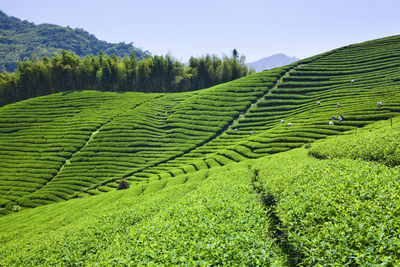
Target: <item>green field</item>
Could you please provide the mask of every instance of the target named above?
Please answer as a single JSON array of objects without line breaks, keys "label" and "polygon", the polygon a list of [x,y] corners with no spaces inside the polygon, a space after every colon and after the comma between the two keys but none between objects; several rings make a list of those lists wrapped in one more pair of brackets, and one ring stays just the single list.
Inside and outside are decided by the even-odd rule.
[{"label": "green field", "polygon": [[[250,75],[234,81],[198,91],[168,94],[132,93],[110,93],[94,91],[68,92],[30,99],[0,108],[0,252],[0,266],[21,265],[177,265],[275,265],[282,266],[305,265],[398,265],[400,258],[399,182],[400,88],[400,35],[339,48],[283,67]],[[120,179],[126,179],[132,186],[127,190],[116,190]]]}]

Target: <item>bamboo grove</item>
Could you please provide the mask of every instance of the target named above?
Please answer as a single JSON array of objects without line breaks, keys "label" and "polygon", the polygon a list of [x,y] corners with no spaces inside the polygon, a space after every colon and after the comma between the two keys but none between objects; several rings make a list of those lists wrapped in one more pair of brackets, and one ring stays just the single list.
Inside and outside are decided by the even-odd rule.
[{"label": "bamboo grove", "polygon": [[16,72],[0,74],[0,106],[17,101],[33,97],[55,93],[76,90],[127,91],[156,92],[174,92],[191,91],[208,87],[242,77],[253,72],[244,63],[245,57],[239,57],[238,52],[234,49],[231,57],[224,56],[222,59],[216,56],[207,55],[200,58],[191,58],[187,66],[168,55],[164,56],[150,56],[145,59],[138,61],[133,53],[129,56],[121,58],[114,55],[110,56],[100,52],[98,56],[89,55],[82,58],[71,52],[65,50],[51,58],[45,57],[19,62]]}]

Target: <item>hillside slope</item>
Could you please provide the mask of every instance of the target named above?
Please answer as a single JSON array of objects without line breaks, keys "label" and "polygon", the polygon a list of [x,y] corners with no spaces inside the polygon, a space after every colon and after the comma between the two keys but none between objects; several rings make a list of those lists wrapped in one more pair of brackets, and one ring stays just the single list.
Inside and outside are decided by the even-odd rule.
[{"label": "hillside slope", "polygon": [[[290,151],[220,167],[177,176],[173,178],[150,182],[141,186],[82,199],[76,199],[26,210],[0,218],[0,266],[99,265],[210,265],[232,264],[288,266],[333,265],[398,265],[400,256],[398,237],[400,230],[398,190],[400,190],[399,169],[359,159],[334,159],[321,160],[310,156],[306,149],[300,148]],[[381,130],[398,136],[400,129],[400,117],[395,117],[392,128],[388,120],[358,130],[357,135],[363,140],[367,135],[379,142]],[[336,148],[331,146],[332,142],[354,140],[355,136],[353,132],[318,141],[316,148],[324,147],[326,152],[333,152]],[[369,149],[359,141],[359,149]],[[382,144],[390,147],[394,143]]]},{"label": "hillside slope", "polygon": [[71,51],[82,57],[89,54],[97,55],[101,50],[108,55],[114,54],[120,57],[128,56],[133,52],[138,59],[146,58],[149,53],[133,46],[133,45],[124,43],[114,44],[99,40],[93,35],[81,29],[73,29],[50,24],[43,24],[37,25],[12,17],[7,16],[4,12],[0,11],[0,72],[8,71],[10,72],[14,71],[17,65],[17,61],[22,61],[26,57],[30,58],[34,55],[39,57],[46,56],[52,56],[56,52],[60,53],[63,49]]},{"label": "hillside slope", "polygon": [[[400,35],[340,48],[284,67],[247,76],[237,80],[199,91],[175,94],[108,93],[88,91],[57,94],[28,100],[0,108],[0,211],[5,214],[19,207],[34,207],[51,203],[115,190],[120,179],[127,179],[136,188],[144,188],[149,182],[157,180],[163,181],[173,177],[248,159],[253,159],[299,147],[307,143],[398,115],[400,111]],[[340,115],[345,118],[341,121],[331,119]],[[383,107],[377,107],[377,102],[383,102]]]}]

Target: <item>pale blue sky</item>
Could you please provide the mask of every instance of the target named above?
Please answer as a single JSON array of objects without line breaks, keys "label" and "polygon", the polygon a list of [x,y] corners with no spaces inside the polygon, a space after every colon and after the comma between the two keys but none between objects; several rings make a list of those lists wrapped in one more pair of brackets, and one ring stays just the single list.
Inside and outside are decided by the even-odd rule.
[{"label": "pale blue sky", "polygon": [[220,55],[229,53],[234,48],[247,57],[247,63],[277,53],[284,53],[290,56],[304,58],[345,45],[392,35],[400,34],[400,0],[263,0],[203,0],[199,1],[181,0],[144,0],[140,1],[116,0],[111,1],[99,0],[95,1],[89,0],[0,0],[0,9],[9,15],[36,23],[51,23],[74,28],[79,27],[93,34],[98,38],[110,42],[125,41],[157,55],[165,54],[169,52],[175,57],[186,62],[191,55],[200,56],[207,53]]}]

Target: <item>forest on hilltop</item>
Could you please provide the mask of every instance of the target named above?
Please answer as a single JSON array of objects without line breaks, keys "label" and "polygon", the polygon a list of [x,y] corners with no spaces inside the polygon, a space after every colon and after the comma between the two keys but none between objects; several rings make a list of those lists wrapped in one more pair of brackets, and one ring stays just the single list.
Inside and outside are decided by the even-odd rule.
[{"label": "forest on hilltop", "polygon": [[198,58],[191,58],[188,66],[178,61],[169,55],[163,56],[153,56],[148,52],[125,43],[113,44],[98,40],[95,36],[81,29],[73,29],[50,24],[43,24],[39,25],[8,16],[0,10],[0,73],[0,97],[0,106],[30,98],[60,92],[75,90],[128,91],[155,92],[177,92],[197,90],[242,77],[253,72],[245,64],[245,56],[239,57],[238,51],[234,50],[231,58],[225,56],[221,58],[214,55],[208,55]]},{"label": "forest on hilltop", "polygon": [[137,59],[146,58],[150,53],[134,46],[130,43],[128,44],[121,42],[117,44],[99,40],[93,35],[80,28],[74,29],[67,27],[63,27],[51,24],[44,24],[36,25],[25,20],[23,21],[15,17],[9,16],[0,10],[0,72],[8,71],[11,72],[15,70],[17,66],[17,61],[21,61],[27,58],[48,56],[47,57],[53,56],[56,52],[61,53],[62,49],[71,51],[81,57],[90,54],[96,55],[101,51],[107,55],[115,55],[121,57],[128,56],[133,52]]},{"label": "forest on hilltop", "polygon": [[238,52],[234,49],[231,57],[220,58],[216,56],[207,55],[200,58],[191,58],[188,67],[170,56],[150,56],[139,61],[135,58],[135,54],[121,58],[114,55],[109,56],[100,51],[99,56],[89,55],[82,58],[71,52],[63,50],[61,54],[56,53],[53,58],[45,57],[40,60],[27,60],[23,62],[19,62],[16,72],[0,74],[0,106],[24,99],[66,91],[77,90],[126,91],[155,92],[177,92],[198,90],[245,76],[253,71],[244,64],[244,56],[239,57]]}]

